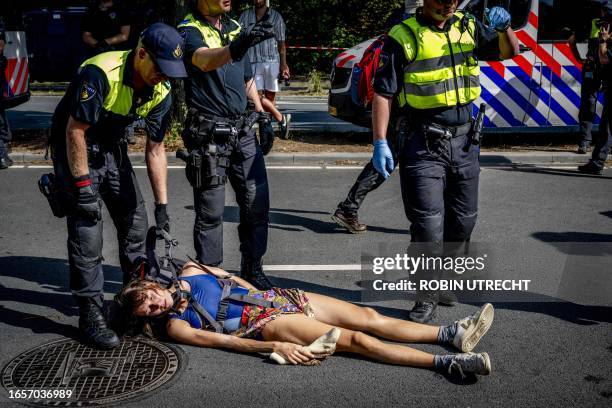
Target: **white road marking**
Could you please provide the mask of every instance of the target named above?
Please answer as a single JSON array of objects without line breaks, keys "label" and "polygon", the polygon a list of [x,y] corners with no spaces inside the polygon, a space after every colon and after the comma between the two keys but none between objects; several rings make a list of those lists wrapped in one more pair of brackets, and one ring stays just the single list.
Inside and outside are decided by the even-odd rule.
[{"label": "white road marking", "polygon": [[337,165],[333,165],[331,166],[327,166],[324,168],[331,170],[360,170],[364,168],[364,166],[345,166]]},{"label": "white road marking", "polygon": [[319,170],[323,168],[322,166],[295,166],[289,165],[287,166],[266,166],[267,169],[282,169],[301,170]]},{"label": "white road marking", "polygon": [[13,165],[8,168],[10,169],[20,169],[25,168],[25,165]]},{"label": "white road marking", "polygon": [[29,165],[28,168],[35,169],[50,169],[54,167],[50,165],[49,165]]},{"label": "white road marking", "polygon": [[304,265],[264,265],[263,269],[267,271],[357,271],[361,270],[361,264],[339,264],[317,265],[310,265],[306,264]]}]

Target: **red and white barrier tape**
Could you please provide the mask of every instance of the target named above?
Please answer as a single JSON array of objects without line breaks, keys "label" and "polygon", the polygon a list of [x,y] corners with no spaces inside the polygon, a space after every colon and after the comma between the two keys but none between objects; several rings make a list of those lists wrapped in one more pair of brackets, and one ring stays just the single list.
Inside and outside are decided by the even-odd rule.
[{"label": "red and white barrier tape", "polygon": [[349,48],[333,47],[313,46],[290,45],[289,45],[285,48],[292,49],[304,49],[308,50],[329,51],[343,51],[348,49]]}]

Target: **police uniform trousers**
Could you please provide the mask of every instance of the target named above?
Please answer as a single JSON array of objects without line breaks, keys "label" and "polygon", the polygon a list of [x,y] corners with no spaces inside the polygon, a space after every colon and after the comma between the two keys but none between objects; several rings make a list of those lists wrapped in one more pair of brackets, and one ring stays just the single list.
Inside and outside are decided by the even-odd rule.
[{"label": "police uniform trousers", "polygon": [[612,105],[612,87],[607,84],[604,88],[604,100],[603,111],[599,129],[599,132],[595,134],[594,141],[594,148],[592,154],[592,162],[600,168],[603,168],[610,152],[612,148],[612,111],[611,113]]},{"label": "police uniform trousers", "polygon": [[469,134],[434,143],[427,142],[423,130],[408,129],[400,134],[400,145],[399,160],[402,197],[406,215],[410,222],[411,241],[432,243],[438,246],[443,242],[468,242],[476,222],[479,179],[479,147],[472,144]]},{"label": "police uniform trousers", "polygon": [[[99,195],[109,212],[117,231],[117,237],[119,244],[119,254],[124,283],[128,281],[145,255],[145,242],[148,224],[144,200],[140,191],[136,177],[127,154],[127,147],[125,143],[106,148],[88,143],[89,172],[92,182],[92,187]],[[102,266],[103,230],[103,220],[93,221],[78,214],[74,209],[77,198],[73,180],[68,164],[65,146],[55,150],[53,159],[55,174],[62,191],[62,201],[67,213],[68,241],[68,250],[70,273],[70,287],[73,294],[78,297],[92,297],[98,305],[102,305],[104,279]]]},{"label": "police uniform trousers", "polygon": [[8,143],[12,140],[12,136],[6,114],[6,110],[2,106],[2,100],[0,96],[0,148],[6,148]]},{"label": "police uniform trousers", "polygon": [[[229,166],[218,168],[218,175],[228,179],[235,193],[239,209],[239,224],[238,229],[240,244],[240,250],[242,255],[254,260],[259,260],[265,253],[267,249],[268,226],[269,222],[269,193],[267,176],[263,154],[255,134],[256,130],[252,129],[238,139],[239,146],[220,146],[221,150],[229,151]],[[198,261],[204,264],[213,266],[221,264],[223,260],[223,219],[225,207],[225,182],[193,189],[196,216],[194,227],[194,244]]]},{"label": "police uniform trousers", "polygon": [[[375,169],[371,161],[369,161],[359,175],[344,201],[337,205],[343,212],[352,216],[358,216],[358,211],[364,200],[367,194],[376,189],[387,180]],[[397,148],[394,128],[387,134],[388,145],[393,157],[394,165],[397,166]]]},{"label": "police uniform trousers", "polygon": [[596,114],[596,107],[599,91],[601,87],[601,79],[598,73],[594,72],[594,76],[590,78],[586,77],[583,72],[582,76],[581,95],[579,113],[579,122],[581,142],[592,142],[592,129]]}]

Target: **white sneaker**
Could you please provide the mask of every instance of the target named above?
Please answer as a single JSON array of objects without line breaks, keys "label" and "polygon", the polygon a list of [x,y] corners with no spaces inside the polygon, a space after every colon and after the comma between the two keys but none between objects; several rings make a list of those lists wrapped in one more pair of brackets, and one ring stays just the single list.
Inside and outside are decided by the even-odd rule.
[{"label": "white sneaker", "polygon": [[471,352],[480,340],[487,332],[491,326],[494,316],[494,306],[487,302],[479,311],[472,315],[457,321],[457,331],[451,343],[460,350],[464,352]]},{"label": "white sneaker", "polygon": [[453,369],[458,371],[462,378],[465,378],[465,373],[471,373],[481,375],[489,375],[491,372],[491,364],[489,356],[486,352],[476,354],[472,353],[458,354],[454,356],[448,370],[448,374],[452,374]]}]

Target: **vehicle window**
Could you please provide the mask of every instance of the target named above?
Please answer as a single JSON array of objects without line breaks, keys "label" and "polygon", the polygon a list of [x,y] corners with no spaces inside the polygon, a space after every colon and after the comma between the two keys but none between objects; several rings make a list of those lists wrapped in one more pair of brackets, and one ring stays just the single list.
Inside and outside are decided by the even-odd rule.
[{"label": "vehicle window", "polygon": [[475,16],[479,21],[484,21],[484,13],[485,3],[487,8],[489,8],[497,6],[502,7],[509,11],[512,17],[511,26],[514,30],[522,28],[526,25],[531,7],[532,0],[471,0],[464,8],[464,10],[469,12]]},{"label": "vehicle window", "polygon": [[575,26],[576,17],[580,7],[576,7],[576,0],[540,0],[539,7],[539,18],[538,41],[564,41],[568,39]]},{"label": "vehicle window", "polygon": [[595,16],[597,10],[595,2],[584,0],[539,0],[539,18],[538,41],[566,41],[573,32],[579,31],[590,30],[591,21]]}]

